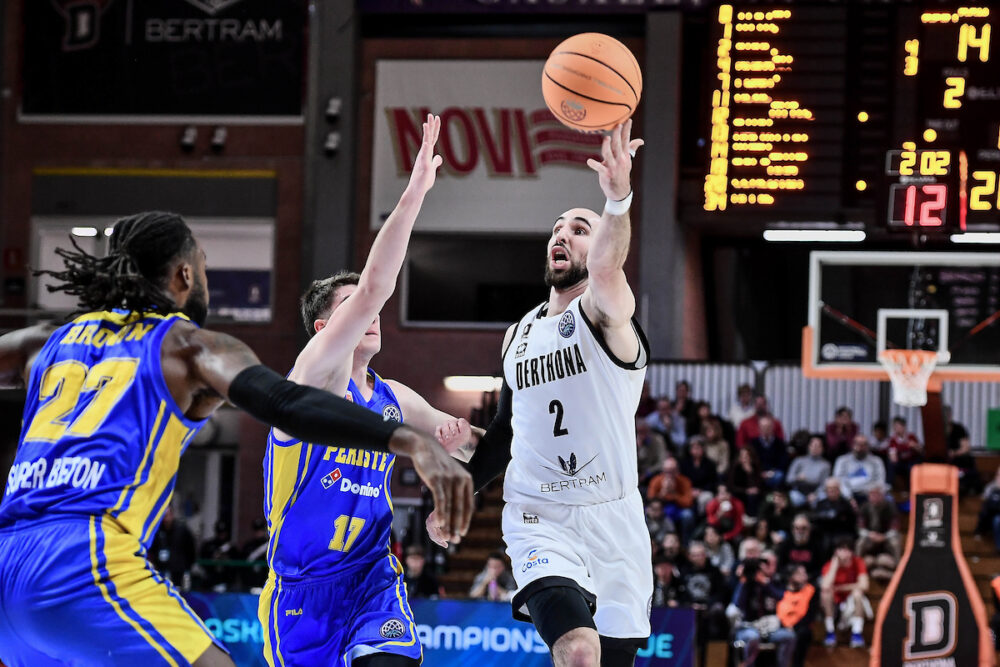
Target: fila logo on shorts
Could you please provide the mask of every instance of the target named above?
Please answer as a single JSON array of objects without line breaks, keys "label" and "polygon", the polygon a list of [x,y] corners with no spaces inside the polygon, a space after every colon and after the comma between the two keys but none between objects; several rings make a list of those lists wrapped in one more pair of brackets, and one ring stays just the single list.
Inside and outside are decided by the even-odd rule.
[{"label": "fila logo on shorts", "polygon": [[523,523],[528,524],[539,524],[539,517],[536,515],[524,513],[522,511]]}]

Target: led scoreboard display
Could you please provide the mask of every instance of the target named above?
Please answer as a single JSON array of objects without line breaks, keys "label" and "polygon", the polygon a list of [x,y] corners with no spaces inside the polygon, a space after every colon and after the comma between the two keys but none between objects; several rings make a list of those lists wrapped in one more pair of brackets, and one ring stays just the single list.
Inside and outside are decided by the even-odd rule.
[{"label": "led scoreboard display", "polygon": [[996,44],[1000,7],[946,5],[936,2],[861,7],[845,2],[839,4],[766,6],[724,4],[712,10],[710,28],[712,81],[702,95],[710,100],[710,131],[699,210],[691,219],[772,222],[790,220],[866,223],[868,230],[946,232],[1000,230],[1000,44]]}]

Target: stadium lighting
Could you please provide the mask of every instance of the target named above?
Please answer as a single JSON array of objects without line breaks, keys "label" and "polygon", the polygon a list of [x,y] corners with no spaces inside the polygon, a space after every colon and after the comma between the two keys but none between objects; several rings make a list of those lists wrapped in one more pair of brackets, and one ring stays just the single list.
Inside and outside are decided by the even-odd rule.
[{"label": "stadium lighting", "polygon": [[763,232],[764,240],[772,242],[862,242],[866,237],[864,230],[850,229],[768,229]]},{"label": "stadium lighting", "polygon": [[450,391],[481,392],[490,392],[499,390],[502,385],[503,378],[491,376],[446,376],[444,379],[445,388]]}]

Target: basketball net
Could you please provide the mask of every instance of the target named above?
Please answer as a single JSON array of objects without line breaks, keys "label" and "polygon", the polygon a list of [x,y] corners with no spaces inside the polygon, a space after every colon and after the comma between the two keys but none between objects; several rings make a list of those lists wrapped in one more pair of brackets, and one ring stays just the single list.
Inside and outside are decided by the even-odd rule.
[{"label": "basketball net", "polygon": [[893,402],[901,406],[914,407],[926,405],[928,383],[938,361],[938,353],[933,351],[904,349],[886,349],[880,353],[878,359],[888,374],[892,384]]}]

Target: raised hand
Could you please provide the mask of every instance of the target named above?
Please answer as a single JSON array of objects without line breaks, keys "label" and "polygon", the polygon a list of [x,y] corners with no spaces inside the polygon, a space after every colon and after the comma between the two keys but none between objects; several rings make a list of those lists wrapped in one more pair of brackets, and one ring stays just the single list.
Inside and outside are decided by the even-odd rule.
[{"label": "raised hand", "polygon": [[631,191],[630,176],[632,164],[632,156],[645,142],[641,139],[631,139],[632,120],[628,119],[623,123],[615,127],[604,137],[601,148],[602,160],[588,159],[587,165],[598,173],[601,188],[607,198],[614,201],[625,199]]},{"label": "raised hand", "polygon": [[463,418],[452,418],[438,426],[435,430],[435,436],[448,453],[453,453],[461,447],[469,443],[472,439],[472,430],[468,421]]},{"label": "raised hand", "polygon": [[421,147],[416,157],[409,181],[409,187],[419,188],[423,192],[429,191],[434,184],[437,170],[443,162],[442,156],[433,154],[440,133],[441,123],[440,117],[429,113],[423,125],[423,135]]}]

